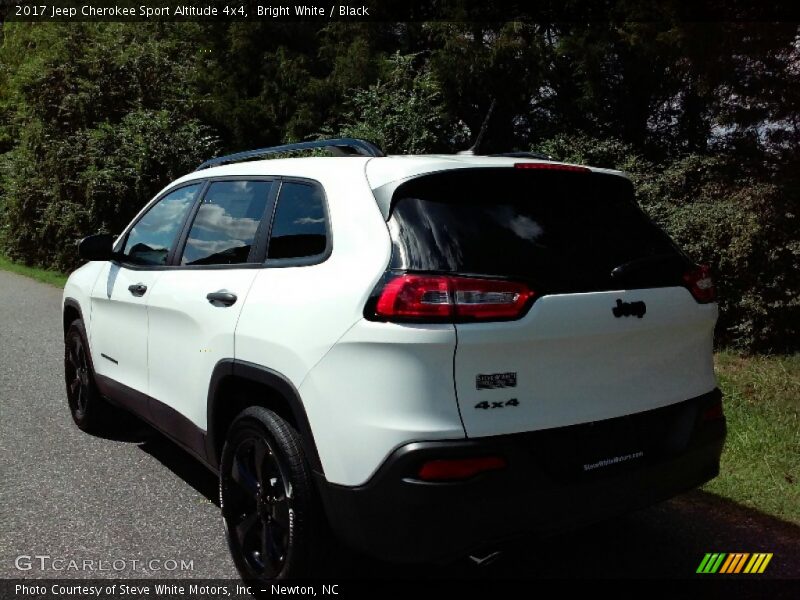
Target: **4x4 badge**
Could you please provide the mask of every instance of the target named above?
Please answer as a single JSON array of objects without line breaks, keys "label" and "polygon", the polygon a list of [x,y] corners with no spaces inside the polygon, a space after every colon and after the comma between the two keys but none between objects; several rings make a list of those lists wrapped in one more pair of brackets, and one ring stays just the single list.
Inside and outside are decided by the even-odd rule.
[{"label": "4x4 badge", "polygon": [[615,317],[619,318],[623,316],[634,316],[641,318],[646,314],[646,304],[642,301],[630,302],[632,303],[624,302],[620,299],[616,299],[616,305],[611,309]]}]

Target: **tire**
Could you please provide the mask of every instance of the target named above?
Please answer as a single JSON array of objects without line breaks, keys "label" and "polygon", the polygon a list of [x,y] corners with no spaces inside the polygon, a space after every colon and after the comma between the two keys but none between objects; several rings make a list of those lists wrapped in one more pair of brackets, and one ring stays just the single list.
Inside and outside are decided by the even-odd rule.
[{"label": "tire", "polygon": [[70,325],[65,336],[64,369],[67,398],[71,415],[78,428],[87,433],[95,435],[103,435],[113,430],[116,412],[101,395],[96,385],[92,361],[85,330],[82,320],[78,319]]},{"label": "tire", "polygon": [[227,540],[234,563],[245,582],[257,584],[278,580],[324,576],[327,555],[331,547],[331,538],[312,479],[312,474],[301,445],[299,435],[292,426],[274,412],[262,407],[250,407],[239,414],[230,427],[220,462],[220,502]]}]

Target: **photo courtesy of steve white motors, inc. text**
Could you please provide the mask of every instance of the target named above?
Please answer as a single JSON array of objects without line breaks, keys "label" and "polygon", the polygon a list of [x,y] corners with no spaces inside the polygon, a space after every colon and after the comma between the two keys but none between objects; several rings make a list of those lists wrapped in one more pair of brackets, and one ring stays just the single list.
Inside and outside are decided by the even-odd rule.
[{"label": "photo courtesy of steve white motors, inc. text", "polygon": [[104,597],[125,596],[137,598],[147,596],[169,597],[189,595],[193,597],[238,597],[251,596],[257,591],[274,595],[286,595],[308,597],[317,596],[338,595],[340,586],[336,584],[302,585],[285,585],[273,584],[256,589],[251,586],[240,584],[204,584],[192,583],[184,584],[162,583],[154,584],[146,583],[126,584],[122,583],[104,584],[78,584],[60,583],[44,585],[18,583],[14,585],[15,596],[30,596],[41,597],[49,595],[56,596]]}]

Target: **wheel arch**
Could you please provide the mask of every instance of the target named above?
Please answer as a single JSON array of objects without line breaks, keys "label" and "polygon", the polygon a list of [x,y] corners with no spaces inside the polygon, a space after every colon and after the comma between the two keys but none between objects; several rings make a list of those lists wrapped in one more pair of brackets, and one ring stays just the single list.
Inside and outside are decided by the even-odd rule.
[{"label": "wheel arch", "polygon": [[288,421],[298,430],[305,453],[312,469],[323,475],[323,470],[309,421],[299,393],[292,383],[279,372],[257,364],[233,359],[223,359],[216,364],[211,377],[208,394],[206,448],[207,460],[214,469],[218,469],[222,450],[227,430],[236,415],[249,406],[262,406],[271,410]]},{"label": "wheel arch", "polygon": [[62,313],[63,331],[65,336],[71,323],[78,319],[83,320],[84,321],[81,307],[78,301],[73,298],[69,297],[64,299]]}]

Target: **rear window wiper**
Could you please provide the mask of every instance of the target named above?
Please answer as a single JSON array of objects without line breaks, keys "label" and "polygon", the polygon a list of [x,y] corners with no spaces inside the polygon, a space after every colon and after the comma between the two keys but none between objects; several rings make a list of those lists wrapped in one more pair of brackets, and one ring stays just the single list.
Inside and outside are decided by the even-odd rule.
[{"label": "rear window wiper", "polygon": [[660,272],[682,272],[687,265],[686,259],[679,254],[675,253],[660,254],[642,257],[626,262],[612,269],[610,273],[612,280],[618,280],[639,273],[645,269],[654,269]]}]

